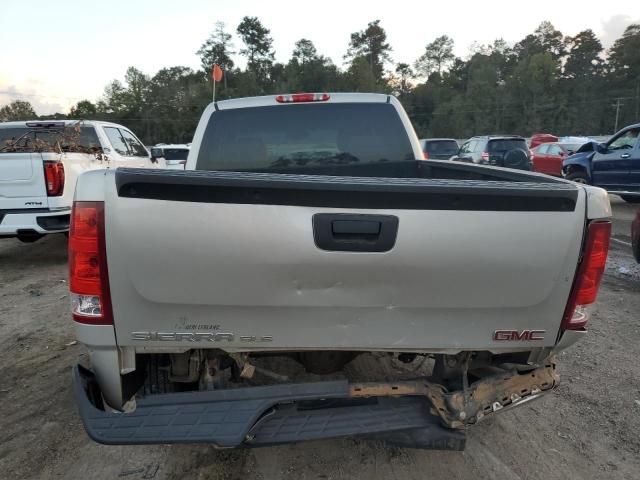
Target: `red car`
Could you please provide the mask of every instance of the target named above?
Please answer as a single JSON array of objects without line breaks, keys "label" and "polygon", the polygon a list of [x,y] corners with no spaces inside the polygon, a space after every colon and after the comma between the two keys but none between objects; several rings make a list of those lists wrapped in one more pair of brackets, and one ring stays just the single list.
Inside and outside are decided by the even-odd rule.
[{"label": "red car", "polygon": [[558,142],[559,138],[554,135],[546,133],[537,133],[532,135],[530,142],[530,148],[532,149],[543,143]]},{"label": "red car", "polygon": [[640,263],[640,210],[638,210],[635,218],[632,223],[631,230],[632,247],[633,253],[637,261]]},{"label": "red car", "polygon": [[573,154],[582,145],[578,144],[574,144],[553,142],[554,143],[543,143],[532,149],[532,153],[533,171],[559,177],[562,176],[562,161],[568,156]]}]

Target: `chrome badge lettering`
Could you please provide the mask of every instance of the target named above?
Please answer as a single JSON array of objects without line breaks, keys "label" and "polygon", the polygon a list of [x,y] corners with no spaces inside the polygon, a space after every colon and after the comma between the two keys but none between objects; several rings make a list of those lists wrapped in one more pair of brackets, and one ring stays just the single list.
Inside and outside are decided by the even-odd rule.
[{"label": "chrome badge lettering", "polygon": [[[135,341],[185,342],[220,342],[225,341],[232,342],[237,338],[233,333],[223,332],[151,332],[144,331],[140,332],[131,332],[131,339]],[[238,337],[241,342],[269,342],[273,340],[273,336],[261,336],[243,335]]]},{"label": "chrome badge lettering", "polygon": [[521,331],[517,330],[495,330],[493,336],[493,341],[540,341],[544,339],[545,330],[525,330]]}]

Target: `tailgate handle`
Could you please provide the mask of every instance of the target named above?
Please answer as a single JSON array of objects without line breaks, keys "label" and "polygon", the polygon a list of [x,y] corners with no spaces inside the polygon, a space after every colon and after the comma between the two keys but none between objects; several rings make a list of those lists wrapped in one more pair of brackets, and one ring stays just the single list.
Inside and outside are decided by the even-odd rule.
[{"label": "tailgate handle", "polygon": [[343,235],[348,236],[360,235],[367,236],[373,236],[378,237],[381,229],[381,223],[376,221],[358,220],[334,220],[332,223],[332,231],[335,237]]},{"label": "tailgate handle", "polygon": [[394,246],[398,228],[398,217],[390,215],[342,214],[314,214],[313,221],[314,242],[318,248],[329,251],[382,252],[388,251]]}]

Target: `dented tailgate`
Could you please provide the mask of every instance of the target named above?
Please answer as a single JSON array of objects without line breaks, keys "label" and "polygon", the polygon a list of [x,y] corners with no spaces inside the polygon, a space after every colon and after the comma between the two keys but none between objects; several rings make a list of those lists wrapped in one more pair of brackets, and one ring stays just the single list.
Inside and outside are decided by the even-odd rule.
[{"label": "dented tailgate", "polygon": [[[385,349],[396,351],[527,348],[554,345],[578,260],[585,219],[585,192],[568,184],[536,184],[443,180],[330,178],[224,172],[164,172],[122,170],[106,173],[107,255],[112,299],[119,346],[192,348],[195,344],[228,350]],[[335,251],[319,248],[314,230],[314,215],[387,216],[397,219],[396,239],[387,251]],[[494,340],[495,330],[538,330],[540,339]]]}]

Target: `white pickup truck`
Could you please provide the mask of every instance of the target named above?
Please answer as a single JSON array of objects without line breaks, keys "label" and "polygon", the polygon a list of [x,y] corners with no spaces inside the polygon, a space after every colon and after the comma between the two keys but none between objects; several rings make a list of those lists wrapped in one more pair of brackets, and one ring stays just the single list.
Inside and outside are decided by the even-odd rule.
[{"label": "white pickup truck", "polygon": [[123,126],[107,122],[89,121],[46,121],[9,122],[0,123],[0,238],[15,237],[24,242],[32,242],[49,233],[62,233],[68,231],[71,206],[77,177],[84,171],[120,166],[137,167],[151,167],[149,153],[133,133]]},{"label": "white pickup truck", "polygon": [[184,170],[190,149],[190,144],[159,144],[150,148],[152,161],[160,162],[162,158],[161,166],[167,169],[178,170]]},{"label": "white pickup truck", "polygon": [[[609,199],[603,190],[537,174],[475,165],[423,160],[418,140],[400,103],[392,96],[373,94],[296,94],[221,101],[206,108],[196,132],[185,171],[126,169],[87,172],[79,178],[72,215],[69,250],[72,314],[78,339],[88,347],[91,365],[74,367],[74,391],[86,430],[94,440],[108,444],[207,442],[221,448],[266,445],[347,435],[379,439],[397,445],[443,449],[464,449],[466,429],[486,417],[540,397],[559,384],[555,355],[584,336],[606,261],[611,224]],[[368,368],[366,382],[352,377],[349,365],[367,358],[416,366],[389,378],[391,370]],[[295,379],[280,367],[292,362],[305,372]]]}]

